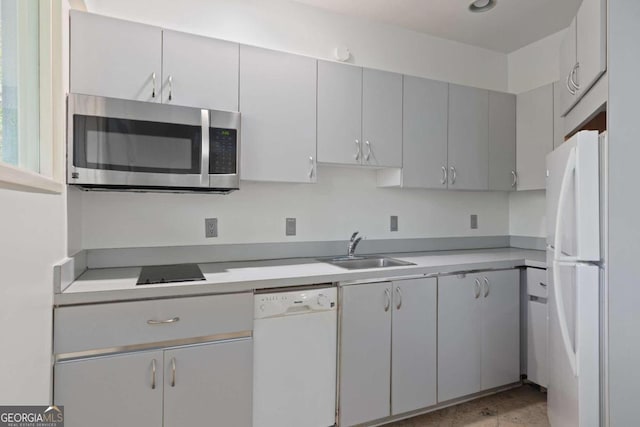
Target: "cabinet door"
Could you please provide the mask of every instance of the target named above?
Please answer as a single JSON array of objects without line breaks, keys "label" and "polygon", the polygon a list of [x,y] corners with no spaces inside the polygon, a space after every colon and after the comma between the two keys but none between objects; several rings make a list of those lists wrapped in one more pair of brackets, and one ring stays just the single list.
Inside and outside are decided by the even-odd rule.
[{"label": "cabinet door", "polygon": [[163,30],[162,46],[163,60],[163,82],[162,99],[164,103],[189,106],[199,108],[229,111],[238,111],[239,44],[168,30]]},{"label": "cabinet door", "polygon": [[547,303],[538,299],[528,301],[528,315],[527,319],[528,323],[527,334],[527,376],[529,380],[541,386],[548,387],[548,320]]},{"label": "cabinet door", "polygon": [[560,83],[562,88],[560,98],[560,113],[563,118],[573,106],[577,98],[575,91],[570,86],[570,82],[571,76],[577,61],[577,53],[576,38],[577,36],[576,21],[575,17],[568,28],[562,41],[560,49]]},{"label": "cabinet door", "polygon": [[242,45],[240,49],[240,110],[242,114],[241,132],[242,136],[241,163],[241,180],[308,183],[316,181],[315,165],[316,157],[316,101],[317,63],[315,59],[253,47]]},{"label": "cabinet door", "polygon": [[561,106],[561,94],[563,90],[567,90],[562,85],[562,81],[558,81],[553,83],[553,112],[554,116],[553,121],[553,129],[554,136],[553,149],[558,148],[564,141],[565,132],[564,125],[564,117],[562,117]]},{"label": "cabinet door", "polygon": [[362,121],[363,145],[363,164],[368,165],[386,167],[402,167],[402,75],[378,70],[363,69]]},{"label": "cabinet door", "polygon": [[433,278],[393,282],[392,346],[392,389],[391,393],[392,415],[399,414],[431,406],[437,404],[437,280]]},{"label": "cabinet door", "polygon": [[390,416],[391,355],[391,283],[385,282],[373,284],[344,286],[342,290],[341,336],[339,409],[340,425],[345,427],[385,417]]},{"label": "cabinet door", "polygon": [[455,85],[449,85],[449,117],[448,126],[449,134],[448,149],[449,177],[449,189],[472,190],[488,190],[488,91],[480,89]]},{"label": "cabinet door", "polygon": [[252,423],[252,400],[253,362],[252,341],[248,339],[179,348],[165,351],[164,358],[164,427],[174,427],[216,425],[232,427],[250,427]]},{"label": "cabinet door", "polygon": [[348,65],[324,61],[318,61],[318,83],[317,87],[318,115],[317,133],[318,143],[318,162],[352,165],[359,165],[363,159],[361,138],[362,126],[362,68]]},{"label": "cabinet door", "polygon": [[536,190],[545,189],[546,181],[546,155],[553,150],[554,133],[553,126],[553,85],[551,84],[517,95],[517,158],[518,190]]},{"label": "cabinet door", "polygon": [[481,390],[481,347],[480,343],[481,325],[481,304],[479,284],[480,278],[478,275],[444,276],[438,278],[438,403],[475,393]]},{"label": "cabinet door", "polygon": [[489,91],[489,189],[497,191],[511,191],[516,190],[516,96],[511,94]]},{"label": "cabinet door", "polygon": [[583,0],[577,14],[577,22],[576,26],[577,34],[577,59],[579,66],[576,75],[577,82],[580,88],[580,94],[584,93],[590,89],[606,69],[606,0]]},{"label": "cabinet door", "polygon": [[77,11],[70,11],[70,92],[76,93],[153,102],[161,102],[161,78],[162,32],[160,28]]},{"label": "cabinet door", "polygon": [[403,117],[402,176],[402,186],[406,188],[447,188],[447,128],[448,106],[448,84],[431,80],[416,77],[404,76]]},{"label": "cabinet door", "polygon": [[152,352],[139,352],[114,356],[100,357],[57,363],[54,369],[55,380],[54,385],[54,401],[56,405],[65,405],[65,426],[70,427],[111,427],[115,425],[150,427],[162,426],[163,372],[163,351]]},{"label": "cabinet door", "polygon": [[481,359],[482,363],[481,376],[481,390],[489,389],[519,381],[520,377],[520,310],[520,286],[518,270],[507,270],[503,271],[482,273],[482,346]]}]

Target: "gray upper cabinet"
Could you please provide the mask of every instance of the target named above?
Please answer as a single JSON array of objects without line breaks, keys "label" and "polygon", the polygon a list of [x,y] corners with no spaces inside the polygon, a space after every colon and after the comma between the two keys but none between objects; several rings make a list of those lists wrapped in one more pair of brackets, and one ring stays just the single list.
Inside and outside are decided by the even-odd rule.
[{"label": "gray upper cabinet", "polygon": [[437,280],[433,278],[406,280],[393,282],[392,345],[392,382],[391,397],[392,415],[395,415],[435,405],[437,400]]},{"label": "gray upper cabinet", "polygon": [[339,406],[340,426],[350,426],[389,416],[390,412],[391,366],[391,295],[392,285],[388,282],[374,284],[352,285],[341,288],[342,296],[342,313],[341,324]]},{"label": "gray upper cabinet", "polygon": [[554,116],[553,123],[553,130],[554,136],[553,149],[558,148],[564,141],[565,134],[564,123],[564,117],[561,116],[561,93],[563,89],[562,84],[559,80],[553,84],[553,112]]},{"label": "gray upper cabinet", "polygon": [[163,68],[162,73],[162,102],[193,107],[229,111],[238,111],[238,103],[239,45],[235,43],[167,30],[163,30],[162,35]]},{"label": "gray upper cabinet", "polygon": [[449,115],[448,128],[449,132],[448,151],[449,177],[449,189],[470,190],[488,190],[489,147],[488,114],[488,91],[481,89],[456,85],[449,85]]},{"label": "gray upper cabinet", "polygon": [[516,96],[511,94],[489,91],[489,189],[497,191],[511,191],[516,190]]},{"label": "gray upper cabinet", "polygon": [[333,62],[319,61],[318,66],[317,101],[317,126],[318,162],[348,165],[360,165],[363,159],[361,135],[362,131],[362,68]]},{"label": "gray upper cabinet", "polygon": [[240,50],[240,110],[242,114],[241,180],[311,183],[316,181],[316,97],[317,63],[315,59],[259,48],[241,45]]},{"label": "gray upper cabinet", "polygon": [[448,84],[436,81],[416,77],[404,76],[403,115],[402,179],[401,186],[407,188],[424,188],[447,189],[447,137],[448,99]]},{"label": "gray upper cabinet", "polygon": [[554,138],[553,91],[553,83],[542,87],[517,95],[517,158],[518,190],[536,190],[545,189],[546,181],[546,155],[553,150]]},{"label": "gray upper cabinet", "polygon": [[577,62],[576,75],[576,82],[578,85],[578,98],[588,91],[604,72],[607,64],[606,49],[606,11],[607,9],[606,0],[583,0],[577,14],[576,43]]},{"label": "gray upper cabinet", "polygon": [[481,388],[481,348],[480,344],[481,334],[481,306],[478,302],[479,290],[475,282],[478,278],[473,275],[461,276],[446,276],[438,278],[438,403],[478,392]]},{"label": "gray upper cabinet", "polygon": [[559,102],[561,116],[564,116],[573,106],[577,99],[577,90],[574,85],[577,59],[577,21],[574,17],[561,42],[560,51],[560,82],[562,87]]},{"label": "gray upper cabinet", "polygon": [[252,423],[253,358],[251,339],[207,344],[167,350],[164,356],[164,427],[203,426],[212,424],[212,416],[215,417],[214,425],[233,427],[250,427]]},{"label": "gray upper cabinet", "polygon": [[[70,427],[111,427],[115,425],[126,425],[146,427],[155,427],[162,426],[163,420],[162,412],[163,402],[163,351],[150,351],[56,363],[54,371],[55,378],[54,387],[54,404],[65,406],[65,426]],[[109,416],[100,416],[107,410]]]},{"label": "gray upper cabinet", "polygon": [[160,102],[161,96],[162,50],[162,29],[155,27],[72,10],[70,14],[71,27],[70,32],[70,91],[76,93],[153,102]]},{"label": "gray upper cabinet", "polygon": [[481,389],[485,390],[520,381],[520,313],[519,309],[520,303],[519,270],[505,270],[501,271],[487,272],[482,274],[482,320],[481,359],[482,363],[481,372]]},{"label": "gray upper cabinet", "polygon": [[364,69],[362,87],[362,148],[363,164],[372,166],[401,168],[402,164],[402,75],[378,70]]}]

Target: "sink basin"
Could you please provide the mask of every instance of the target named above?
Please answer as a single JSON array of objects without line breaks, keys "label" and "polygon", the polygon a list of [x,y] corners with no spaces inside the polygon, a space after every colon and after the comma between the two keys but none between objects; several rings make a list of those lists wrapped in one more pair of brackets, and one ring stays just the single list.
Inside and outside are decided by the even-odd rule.
[{"label": "sink basin", "polygon": [[340,257],[329,259],[322,259],[321,261],[343,268],[351,270],[393,267],[415,265],[414,263],[399,260],[387,257],[372,256],[370,257]]}]

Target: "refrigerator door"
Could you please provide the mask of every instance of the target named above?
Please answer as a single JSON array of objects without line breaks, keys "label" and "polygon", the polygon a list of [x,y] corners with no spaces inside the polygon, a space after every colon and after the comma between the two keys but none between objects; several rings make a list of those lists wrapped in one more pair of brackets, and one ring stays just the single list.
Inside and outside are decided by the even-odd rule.
[{"label": "refrigerator door", "polygon": [[599,191],[599,158],[598,133],[594,131],[584,131],[577,134],[547,156],[547,245],[556,250],[558,258],[567,261],[600,261],[600,225],[599,216],[600,212]]},{"label": "refrigerator door", "polygon": [[551,249],[548,253],[549,267],[548,271],[550,292],[549,297],[549,360],[548,413],[550,422],[553,427],[599,427],[600,397],[599,340],[599,294],[600,268],[596,265],[552,261],[556,255]]}]

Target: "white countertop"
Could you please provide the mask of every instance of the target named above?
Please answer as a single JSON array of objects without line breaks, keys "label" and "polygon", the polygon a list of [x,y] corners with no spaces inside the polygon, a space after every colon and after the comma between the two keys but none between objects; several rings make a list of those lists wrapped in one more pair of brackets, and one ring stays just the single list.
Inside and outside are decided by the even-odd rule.
[{"label": "white countertop", "polygon": [[417,265],[363,270],[348,270],[310,258],[198,264],[206,279],[202,281],[135,286],[141,267],[90,269],[84,273],[60,294],[55,295],[54,302],[55,306],[182,296],[251,291],[258,289],[276,288],[338,282],[347,282],[409,276],[431,275],[482,269],[503,269],[524,266],[546,268],[545,251],[505,248],[495,249],[431,252],[399,254],[389,254],[390,257],[411,262]]}]

